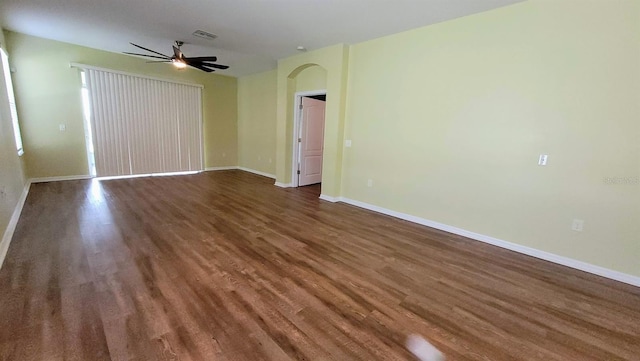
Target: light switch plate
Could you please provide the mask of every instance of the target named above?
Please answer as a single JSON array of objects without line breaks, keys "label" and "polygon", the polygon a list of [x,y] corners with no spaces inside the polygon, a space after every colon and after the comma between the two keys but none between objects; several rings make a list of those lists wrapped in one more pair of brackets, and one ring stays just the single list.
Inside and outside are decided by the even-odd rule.
[{"label": "light switch plate", "polygon": [[539,156],[539,160],[538,165],[543,166],[545,166],[547,163],[548,155],[544,154],[542,154]]}]

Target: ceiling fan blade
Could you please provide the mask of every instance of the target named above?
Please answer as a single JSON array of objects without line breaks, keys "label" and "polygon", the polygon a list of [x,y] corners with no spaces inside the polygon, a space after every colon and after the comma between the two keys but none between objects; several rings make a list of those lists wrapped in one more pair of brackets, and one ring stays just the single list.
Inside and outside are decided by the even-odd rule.
[{"label": "ceiling fan blade", "polygon": [[180,48],[183,43],[176,41],[175,45],[173,45],[173,49],[174,55],[170,57],[166,55],[130,42],[130,44],[136,47],[157,55],[150,55],[137,53],[125,52],[125,54],[139,56],[156,59],[162,59],[158,61],[147,61],[147,63],[168,63],[176,61],[206,72],[213,72],[217,69],[227,69],[230,67],[226,65],[214,64],[213,62],[217,61],[217,57],[215,56],[192,57],[192,58],[185,57]]},{"label": "ceiling fan blade", "polygon": [[160,55],[166,58],[170,58],[170,57],[161,53],[155,51],[138,45],[133,43],[129,43],[132,45],[139,48],[150,52],[155,54]]},{"label": "ceiling fan blade", "polygon": [[187,63],[188,65],[206,72],[213,72],[216,70],[205,67],[201,64],[197,63]]},{"label": "ceiling fan blade", "polygon": [[203,62],[206,61],[216,62],[217,61],[217,57],[215,56],[206,56],[202,57],[184,57],[184,60],[189,61]]},{"label": "ceiling fan blade", "polygon": [[165,59],[169,60],[172,58],[166,57],[162,57],[153,55],[149,55],[136,53],[124,52],[124,54],[134,55],[138,56],[151,57],[149,58]]},{"label": "ceiling fan blade", "polygon": [[229,67],[230,66],[215,64],[206,62],[198,61],[193,61],[192,58],[188,58],[184,61],[189,65],[198,65],[219,69],[228,69]]},{"label": "ceiling fan blade", "polygon": [[202,62],[198,64],[218,69],[223,69],[221,70],[227,69],[230,67],[226,65],[225,65],[209,63]]},{"label": "ceiling fan blade", "polygon": [[184,56],[180,49],[176,46],[175,45],[173,46],[174,54],[176,59],[184,59]]}]

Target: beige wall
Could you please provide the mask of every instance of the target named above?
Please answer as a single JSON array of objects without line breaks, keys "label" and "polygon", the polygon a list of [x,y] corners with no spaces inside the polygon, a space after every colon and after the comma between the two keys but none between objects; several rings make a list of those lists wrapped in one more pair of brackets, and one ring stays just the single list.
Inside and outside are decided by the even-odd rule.
[{"label": "beige wall", "polygon": [[[208,167],[237,165],[237,83],[235,78],[205,73],[192,69],[177,71],[168,64],[146,64],[145,60],[121,54],[107,52],[10,32],[6,32],[6,38],[16,72],[14,78],[18,107],[24,138],[26,172],[29,178],[60,176],[84,175],[88,174],[81,107],[79,70],[68,66],[70,62],[80,63],[138,74],[204,85],[203,98],[204,122],[205,164]],[[66,132],[59,132],[59,124],[66,124]]]},{"label": "beige wall", "polygon": [[[21,158],[18,158],[11,119],[4,75],[4,69],[2,69],[0,63],[0,265],[3,259],[7,240],[2,239],[13,213],[24,190],[25,183],[23,175]],[[0,30],[0,47],[5,49],[5,38]]]},{"label": "beige wall", "polygon": [[[354,147],[344,150],[342,196],[637,276],[640,276],[640,109],[640,1],[531,1],[351,46],[345,139],[352,139]],[[585,220],[583,233],[570,230],[573,218]],[[627,177],[630,184],[607,184],[606,177]],[[538,155],[549,154],[548,166],[537,166]],[[367,179],[373,179],[373,187],[367,187]]]},{"label": "beige wall", "polygon": [[274,70],[238,78],[238,166],[247,168],[274,175],[276,170],[275,163],[276,139],[276,111],[277,89],[277,72]]}]

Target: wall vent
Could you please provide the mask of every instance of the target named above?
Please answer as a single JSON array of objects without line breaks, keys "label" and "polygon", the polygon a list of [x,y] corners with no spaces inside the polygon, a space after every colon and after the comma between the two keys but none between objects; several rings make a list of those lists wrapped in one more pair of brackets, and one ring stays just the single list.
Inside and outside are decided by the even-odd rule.
[{"label": "wall vent", "polygon": [[195,30],[192,35],[209,40],[213,40],[218,37],[217,36],[211,33],[201,30]]}]

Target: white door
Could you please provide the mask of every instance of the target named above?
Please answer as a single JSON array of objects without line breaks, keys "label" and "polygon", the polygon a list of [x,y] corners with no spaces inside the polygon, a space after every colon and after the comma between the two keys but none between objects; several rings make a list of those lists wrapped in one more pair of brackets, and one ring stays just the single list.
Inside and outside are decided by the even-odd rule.
[{"label": "white door", "polygon": [[301,134],[299,140],[300,144],[299,169],[299,186],[303,186],[313,184],[320,183],[322,176],[323,148],[325,116],[325,102],[311,98],[303,97],[302,102]]}]

